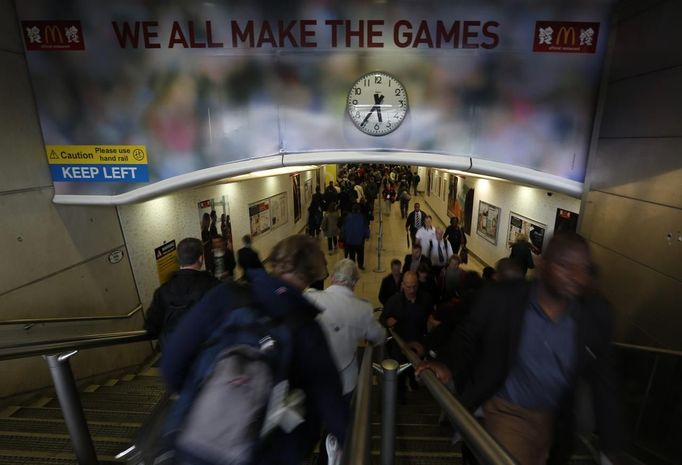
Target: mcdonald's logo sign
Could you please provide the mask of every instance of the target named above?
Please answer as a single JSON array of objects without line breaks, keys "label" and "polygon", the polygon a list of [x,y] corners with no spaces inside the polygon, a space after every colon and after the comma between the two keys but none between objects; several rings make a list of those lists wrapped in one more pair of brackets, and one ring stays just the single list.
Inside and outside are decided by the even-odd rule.
[{"label": "mcdonald's logo sign", "polygon": [[574,53],[594,53],[596,52],[600,23],[578,22],[536,21],[533,39],[533,52]]},{"label": "mcdonald's logo sign", "polygon": [[64,45],[66,42],[64,35],[61,31],[60,27],[54,24],[44,26],[44,35],[43,40],[45,45],[49,45],[53,44],[58,45]]},{"label": "mcdonald's logo sign", "polygon": [[22,31],[27,51],[59,51],[84,50],[85,48],[83,33],[80,21],[22,21]]},{"label": "mcdonald's logo sign", "polygon": [[571,27],[562,26],[559,30],[556,39],[556,46],[576,46],[576,35],[575,28]]}]

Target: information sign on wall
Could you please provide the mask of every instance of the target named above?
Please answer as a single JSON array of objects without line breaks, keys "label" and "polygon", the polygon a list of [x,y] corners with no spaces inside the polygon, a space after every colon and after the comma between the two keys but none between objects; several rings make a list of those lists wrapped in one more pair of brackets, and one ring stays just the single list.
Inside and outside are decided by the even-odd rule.
[{"label": "information sign on wall", "polygon": [[57,182],[103,182],[130,183],[146,182],[149,180],[146,147],[141,145],[76,145],[70,146],[46,145],[46,153],[53,180]]},{"label": "information sign on wall", "polygon": [[158,247],[154,250],[157,268],[160,284],[163,284],[168,281],[173,274],[179,269],[179,265],[176,248],[176,244],[175,239]]}]

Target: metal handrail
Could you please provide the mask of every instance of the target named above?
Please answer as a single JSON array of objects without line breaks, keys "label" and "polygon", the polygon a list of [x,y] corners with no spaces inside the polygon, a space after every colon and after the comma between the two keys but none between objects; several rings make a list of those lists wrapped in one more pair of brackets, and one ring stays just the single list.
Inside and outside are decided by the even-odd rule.
[{"label": "metal handrail", "polygon": [[7,320],[0,320],[0,325],[32,325],[46,323],[82,322],[83,321],[111,320],[122,319],[126,319],[130,318],[138,312],[142,310],[142,305],[139,305],[126,314],[116,315],[88,316],[58,317],[44,318],[19,319]]},{"label": "metal handrail", "polygon": [[682,357],[682,351],[673,350],[671,349],[664,349],[652,347],[637,345],[633,344],[623,343],[614,342],[613,345],[623,349],[654,353],[656,354],[669,355],[680,357]]},{"label": "metal handrail", "polygon": [[[519,465],[503,448],[447,389],[436,377],[432,371],[426,370],[419,375],[421,380],[431,393],[434,398],[457,428],[466,441],[468,446],[480,462],[485,465]],[[418,366],[421,360],[413,351],[407,348],[405,343],[395,331],[389,330],[400,349],[414,367]]]},{"label": "metal handrail", "polygon": [[369,465],[370,461],[371,442],[370,429],[370,408],[372,381],[372,363],[373,345],[367,345],[364,350],[362,362],[359,373],[357,386],[355,396],[355,406],[352,413],[351,430],[344,447],[344,452],[341,461],[341,465]]},{"label": "metal handrail", "polygon": [[70,339],[60,339],[20,344],[16,344],[9,346],[0,347],[0,360],[5,360],[47,355],[85,349],[139,342],[154,339],[147,330],[135,330],[133,331],[119,332],[85,335]]}]

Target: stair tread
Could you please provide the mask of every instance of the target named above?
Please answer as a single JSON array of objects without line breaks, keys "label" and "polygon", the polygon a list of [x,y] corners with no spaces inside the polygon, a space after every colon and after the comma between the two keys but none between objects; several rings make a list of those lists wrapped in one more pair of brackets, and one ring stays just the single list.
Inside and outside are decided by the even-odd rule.
[{"label": "stair tread", "polygon": [[[144,423],[149,414],[147,413],[132,411],[118,411],[96,410],[86,408],[84,410],[87,421],[96,421],[120,423]],[[26,418],[62,419],[63,417],[60,408],[40,407],[41,408],[32,407],[21,407],[9,417]]]},{"label": "stair tread", "polygon": [[[0,433],[31,433],[54,434],[69,434],[64,422],[51,422],[38,420],[11,418],[6,419],[0,419]],[[118,437],[130,439],[134,437],[139,428],[135,426],[119,425],[111,424],[107,425],[97,424],[89,424],[88,426],[92,435],[98,437]]]}]

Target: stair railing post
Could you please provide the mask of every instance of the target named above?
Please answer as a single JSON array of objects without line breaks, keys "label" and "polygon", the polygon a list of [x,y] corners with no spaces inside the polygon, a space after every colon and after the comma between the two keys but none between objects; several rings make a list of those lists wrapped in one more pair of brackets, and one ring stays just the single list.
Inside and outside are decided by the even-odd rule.
[{"label": "stair railing post", "polygon": [[393,465],[395,458],[395,433],[396,411],[397,383],[397,377],[399,366],[398,362],[392,359],[386,359],[381,362],[382,374],[383,395],[382,404],[382,424],[381,447],[380,458],[381,456],[381,465]]},{"label": "stair railing post", "polygon": [[55,388],[57,396],[76,456],[79,465],[98,465],[97,457],[85,417],[72,370],[70,366],[69,358],[77,353],[76,350],[67,353],[51,355],[45,355],[44,358],[47,362]]}]

